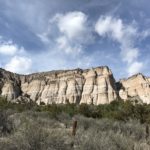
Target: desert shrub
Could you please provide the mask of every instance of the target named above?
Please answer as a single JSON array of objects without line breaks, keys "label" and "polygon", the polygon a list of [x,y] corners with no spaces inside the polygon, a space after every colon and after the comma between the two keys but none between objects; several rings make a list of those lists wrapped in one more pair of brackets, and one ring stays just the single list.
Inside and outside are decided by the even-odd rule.
[{"label": "desert shrub", "polygon": [[58,121],[59,121],[65,125],[65,128],[67,128],[71,126],[71,122],[70,119],[71,121],[71,116],[68,114],[63,112],[57,116]]},{"label": "desert shrub", "polygon": [[63,112],[67,113],[67,115],[68,113],[70,117],[73,117],[76,113],[77,115],[77,110],[78,106],[75,104],[71,104],[69,103],[63,106]]},{"label": "desert shrub", "polygon": [[[117,136],[114,132],[110,130],[104,131],[100,130],[99,126],[97,125],[92,126],[94,123],[93,124],[89,122],[89,127],[85,129],[80,127],[78,129],[77,134],[74,145],[75,145],[76,149],[82,149],[91,150],[89,149],[98,150],[105,150],[109,149],[114,150],[120,149],[122,148],[118,148],[119,143],[120,142],[116,140]],[[118,139],[120,138],[119,136]],[[90,119],[89,121],[91,121]],[[120,144],[121,146],[121,143]],[[122,146],[123,148],[123,145]]]},{"label": "desert shrub", "polygon": [[91,112],[90,108],[88,104],[81,104],[78,109],[79,114],[81,114],[87,117],[90,117],[91,116]]},{"label": "desert shrub", "polygon": [[[64,150],[68,150],[72,149],[77,150],[102,150],[143,150],[148,150],[150,146],[150,131],[149,133],[150,125],[150,105],[144,104],[143,105],[129,101],[124,102],[122,101],[114,101],[109,104],[106,104],[97,106],[84,104],[78,105],[69,103],[65,105],[61,104],[42,105],[38,105],[33,102],[26,103],[26,102],[16,104],[9,102],[4,98],[0,98],[0,150]],[[77,120],[77,131],[75,136],[72,136],[72,125],[74,119]]]},{"label": "desert shrub", "polygon": [[147,105],[136,104],[135,107],[134,111],[135,117],[135,118],[139,119],[141,123],[147,122],[146,121],[146,115],[149,114],[150,114],[150,111],[147,111]]},{"label": "desert shrub", "polygon": [[[150,136],[146,137],[146,125],[141,123],[137,120],[129,120],[126,122],[119,121],[111,119],[97,119],[85,117],[81,115],[76,115],[72,118],[69,114],[63,112],[58,114],[56,118],[49,117],[49,112],[36,112],[31,110],[26,112],[16,113],[9,113],[12,114],[7,117],[11,119],[14,127],[14,132],[12,132],[7,136],[3,136],[3,138],[0,138],[0,150],[60,150],[71,150],[69,149],[78,150],[109,150],[144,150],[148,149],[150,141]],[[73,119],[77,119],[77,131],[75,136],[72,136],[72,129]],[[67,128],[65,127],[67,123]]]},{"label": "desert shrub", "polygon": [[0,136],[6,135],[11,133],[13,130],[13,124],[11,120],[10,121],[9,116],[8,112],[7,112],[3,110],[1,111],[0,112]]},{"label": "desert shrub", "polygon": [[57,118],[57,114],[58,116],[62,111],[61,105],[60,107],[59,105],[52,103],[54,104],[50,104],[41,108],[41,111],[45,111],[49,112],[50,117],[53,118]]},{"label": "desert shrub", "polygon": [[[74,142],[74,147],[76,147],[76,149],[84,149],[89,150],[87,149],[100,150],[124,150],[137,149],[144,150],[149,147],[150,147],[149,142],[149,140],[145,141],[145,125],[141,125],[138,121],[130,121],[126,123],[122,122],[115,121],[107,119],[103,119],[97,120],[89,118],[85,118],[80,116],[78,116],[78,121],[79,119],[78,126],[77,135]],[[140,149],[138,146],[136,145],[140,145]],[[86,127],[86,128],[83,127],[87,126]]]},{"label": "desert shrub", "polygon": [[[4,138],[0,140],[0,149],[3,150],[17,150],[16,144],[15,146],[14,143],[11,139],[7,138]],[[22,150],[24,150],[23,148]]]},{"label": "desert shrub", "polygon": [[83,132],[83,134],[77,137],[77,144],[76,142],[78,148],[76,149],[97,150],[128,150],[133,149],[134,144],[131,139],[125,137],[120,134],[116,134],[112,132],[100,132],[102,131],[95,132],[95,130],[93,129],[91,129],[86,132]]},{"label": "desert shrub", "polygon": [[140,142],[142,143],[135,143],[134,148],[134,150],[149,150],[150,149],[150,145],[144,142]]},{"label": "desert shrub", "polygon": [[7,107],[9,103],[6,99],[6,98],[0,96],[0,108],[1,110],[7,108]]},{"label": "desert shrub", "polygon": [[19,112],[22,112],[27,110],[31,110],[35,107],[38,105],[34,102],[32,101],[27,102],[23,101],[21,102],[20,100],[18,103],[10,102],[12,101],[7,101],[7,99],[3,97],[0,97],[0,109],[3,110],[11,109],[15,110]]},{"label": "desert shrub", "polygon": [[45,144],[45,139],[47,138],[48,134],[45,130],[42,130],[44,129],[40,127],[39,124],[35,123],[28,123],[30,124],[26,124],[26,126],[21,130],[21,134],[23,137],[23,141],[28,143],[27,146],[28,144],[28,149],[33,150],[38,150],[36,149],[42,150],[42,148]]},{"label": "desert shrub", "polygon": [[[49,118],[49,115],[37,113],[35,112],[26,112],[24,113],[14,114],[12,118],[13,118],[14,121],[20,119],[20,123],[16,126],[16,131],[4,140],[0,139],[0,149],[3,150],[50,150],[69,150],[70,148],[70,144],[66,143],[67,139],[69,141],[70,139],[66,133],[66,130],[64,133],[63,128],[60,123],[61,122],[57,122],[57,120],[52,120],[54,119]],[[43,117],[44,115],[44,119]]]},{"label": "desert shrub", "polygon": [[76,116],[74,115],[80,114],[86,117],[99,118],[108,118],[114,120],[118,120],[126,122],[133,119],[134,120],[139,120],[141,124],[142,123],[146,123],[150,124],[150,105],[144,104],[138,104],[138,103],[127,100],[127,101],[118,100],[114,101],[109,104],[98,105],[98,106],[83,104],[79,105],[75,104],[69,104],[71,103],[65,104],[57,104],[41,105],[37,105],[34,101],[26,102],[12,103],[5,100],[7,99],[0,97],[0,109],[3,110],[11,109],[16,111],[18,112],[22,112],[31,110],[37,112],[48,112],[50,117],[56,119],[57,119],[57,116],[61,114],[63,112],[67,114],[71,117]]}]

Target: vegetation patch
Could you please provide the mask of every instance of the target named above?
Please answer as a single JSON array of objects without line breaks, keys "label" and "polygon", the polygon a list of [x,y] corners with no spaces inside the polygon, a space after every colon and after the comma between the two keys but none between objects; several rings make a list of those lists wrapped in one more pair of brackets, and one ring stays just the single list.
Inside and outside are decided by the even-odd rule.
[{"label": "vegetation patch", "polygon": [[[113,101],[112,103],[98,106],[90,105],[83,104],[79,105],[72,104],[60,105],[53,104],[49,105],[37,105],[33,102],[27,103],[12,103],[7,101],[3,98],[0,98],[0,150],[71,150],[69,149],[77,150],[108,150],[149,150],[150,146],[149,124],[150,122],[150,105],[134,103],[130,101],[122,102],[124,101]],[[77,121],[75,134],[72,134],[74,121]]]}]

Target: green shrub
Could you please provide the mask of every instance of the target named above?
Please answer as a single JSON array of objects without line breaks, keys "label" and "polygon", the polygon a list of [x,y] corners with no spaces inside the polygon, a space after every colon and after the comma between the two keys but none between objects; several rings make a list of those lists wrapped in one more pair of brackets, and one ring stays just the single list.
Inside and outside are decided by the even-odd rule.
[{"label": "green shrub", "polygon": [[0,136],[6,135],[11,133],[13,130],[13,126],[12,122],[9,118],[9,116],[7,112],[3,110],[4,111],[0,111]]},{"label": "green shrub", "polygon": [[5,110],[10,109],[14,110],[18,112],[22,112],[26,111],[31,110],[38,112],[48,112],[50,117],[53,118],[57,118],[57,116],[63,112],[66,113],[71,117],[72,117],[75,115],[80,114],[86,117],[99,118],[107,118],[115,120],[120,120],[125,122],[132,119],[137,120],[138,120],[142,123],[150,123],[150,105],[144,104],[139,104],[128,100],[128,101],[117,100],[112,102],[109,104],[105,104],[96,106],[92,105],[84,104],[79,105],[75,104],[55,104],[43,105],[45,104],[38,105],[34,102],[32,101],[28,102],[12,103],[9,100],[9,102],[4,98],[0,97],[0,110]]}]

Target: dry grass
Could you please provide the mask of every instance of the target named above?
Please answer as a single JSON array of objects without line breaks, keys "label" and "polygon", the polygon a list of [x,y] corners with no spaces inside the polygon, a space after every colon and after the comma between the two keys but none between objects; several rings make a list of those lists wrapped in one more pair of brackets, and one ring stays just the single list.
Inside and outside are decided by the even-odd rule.
[{"label": "dry grass", "polygon": [[49,114],[45,112],[35,112],[29,111],[31,112],[15,113],[11,114],[11,113],[7,116],[6,123],[7,125],[7,121],[12,123],[13,128],[10,129],[13,131],[6,135],[1,133],[0,142],[0,150],[72,150],[70,149],[79,150],[150,150],[150,137],[146,138],[145,125],[133,120],[126,122],[128,123],[104,119],[97,119],[87,118],[78,115],[74,117],[78,122],[76,137],[72,137],[71,133],[73,118],[69,117],[68,115],[64,113],[57,116],[57,119],[50,118]]}]

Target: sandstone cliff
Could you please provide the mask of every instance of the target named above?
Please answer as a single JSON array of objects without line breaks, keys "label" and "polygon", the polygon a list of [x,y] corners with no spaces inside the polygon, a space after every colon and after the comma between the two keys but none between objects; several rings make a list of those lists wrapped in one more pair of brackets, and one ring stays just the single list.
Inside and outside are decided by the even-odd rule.
[{"label": "sandstone cliff", "polygon": [[136,74],[138,75],[135,75],[127,79],[122,80],[121,79],[119,83],[121,84],[121,89],[120,87],[119,93],[120,97],[125,100],[130,98],[135,97],[139,99],[144,103],[148,103],[149,105],[150,101],[150,82],[149,78],[148,78],[141,74]]},{"label": "sandstone cliff", "polygon": [[50,72],[33,74],[29,75],[19,75],[8,72],[2,69],[0,71],[0,89],[1,95],[7,97],[8,100],[15,100],[22,97],[27,97],[34,101],[38,103],[43,102],[47,104],[52,103],[68,103],[66,102],[73,103],[86,103],[90,104],[92,103],[96,105],[106,103],[108,103],[116,99],[117,97],[115,85],[115,81],[113,77],[112,73],[108,67],[98,67],[96,68],[84,70],[79,69],[62,71],[54,71]]},{"label": "sandstone cliff", "polygon": [[143,75],[139,74],[127,79],[121,80],[117,83],[116,82],[110,69],[106,66],[100,67],[84,70],[80,69],[70,70],[65,70],[46,72],[27,75],[20,75],[3,70],[5,69],[0,69],[0,95],[5,96],[9,100],[14,101],[23,100],[27,100],[25,101],[31,100],[35,101],[39,104],[40,102],[44,102],[45,104],[58,103],[75,103],[79,104],[83,103],[92,104],[96,105],[101,104],[109,103],[114,100],[120,97],[125,100],[131,97],[139,97],[140,100],[146,103],[150,103],[150,82],[149,78],[144,77]]}]

